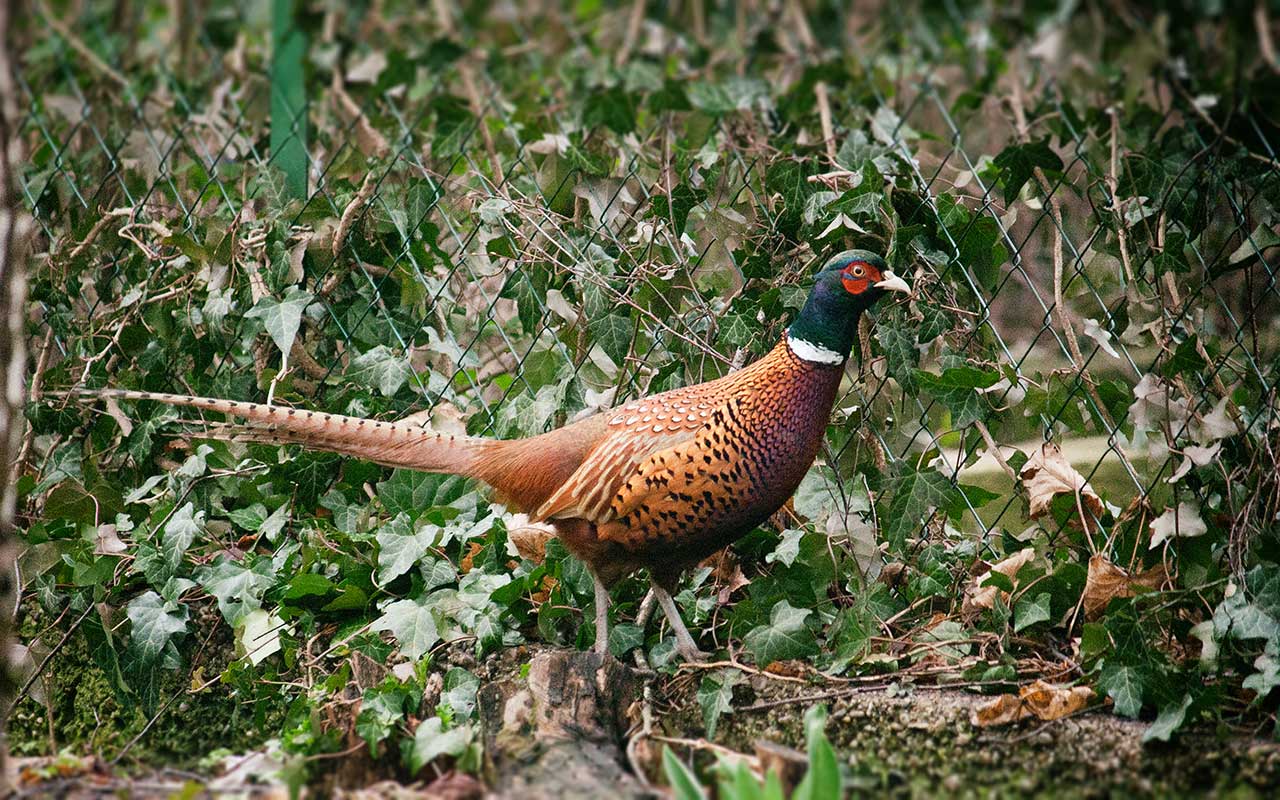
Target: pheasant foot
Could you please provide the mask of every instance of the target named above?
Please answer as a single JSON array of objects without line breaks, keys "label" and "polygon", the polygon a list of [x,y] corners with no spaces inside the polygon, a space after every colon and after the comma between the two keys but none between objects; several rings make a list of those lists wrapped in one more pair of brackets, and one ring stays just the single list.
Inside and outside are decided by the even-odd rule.
[{"label": "pheasant foot", "polygon": [[708,654],[699,650],[693,638],[681,618],[678,610],[671,595],[655,583],[652,589],[653,593],[672,627],[676,638],[676,650],[686,662],[699,662],[704,661],[708,658]]}]

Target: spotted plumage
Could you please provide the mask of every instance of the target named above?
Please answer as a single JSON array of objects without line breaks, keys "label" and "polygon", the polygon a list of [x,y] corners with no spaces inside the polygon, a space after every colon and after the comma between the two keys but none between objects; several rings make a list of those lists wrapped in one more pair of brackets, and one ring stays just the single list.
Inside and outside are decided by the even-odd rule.
[{"label": "spotted plumage", "polygon": [[89,396],[153,401],[225,414],[242,422],[205,424],[201,430],[209,437],[268,444],[295,444],[367,459],[389,466],[470,476],[491,485],[499,499],[536,520],[550,522],[568,549],[587,564],[596,580],[598,650],[607,645],[607,585],[642,567],[650,571],[656,595],[675,630],[679,651],[691,658],[698,652],[670,597],[682,571],[754,528],[784,504],[795,490],[817,454],[862,312],[888,291],[907,291],[907,285],[888,270],[878,255],[851,250],[830,259],[820,272],[804,308],[783,339],[762,359],[720,379],[643,398],[539,436],[510,441],[444,436],[404,422],[385,422],[245,402],[131,391],[86,392]]}]

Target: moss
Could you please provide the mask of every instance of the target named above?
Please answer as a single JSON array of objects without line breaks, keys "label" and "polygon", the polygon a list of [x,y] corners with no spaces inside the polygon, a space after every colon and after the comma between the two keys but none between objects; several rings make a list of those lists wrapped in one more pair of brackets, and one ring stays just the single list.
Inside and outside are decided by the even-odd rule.
[{"label": "moss", "polygon": [[[129,751],[126,759],[137,764],[192,767],[214,750],[245,751],[256,747],[278,732],[288,698],[273,687],[265,687],[256,700],[244,698],[230,686],[217,682],[197,694],[190,693],[192,671],[199,665],[205,677],[218,675],[232,656],[230,634],[222,624],[202,651],[200,663],[179,671],[166,671],[160,676],[158,696],[160,705],[174,698]],[[147,726],[149,716],[129,697],[121,698],[91,657],[86,638],[77,631],[51,661],[42,680],[49,702],[48,707],[29,696],[16,706],[9,722],[9,747],[18,755],[48,755],[59,750],[96,754],[111,761]],[[51,647],[62,636],[59,630],[47,635]],[[194,633],[202,640],[210,634]]]},{"label": "moss", "polygon": [[[919,689],[908,695],[881,689],[825,700],[830,712],[826,733],[861,791],[894,796],[1025,797],[1181,796],[1204,793],[1241,798],[1264,796],[1280,781],[1280,745],[1244,737],[1223,741],[1211,735],[1191,733],[1168,745],[1141,743],[1147,725],[1098,712],[1050,724],[1027,723],[1001,728],[977,729],[968,722],[971,710],[986,699],[957,691]],[[735,708],[782,702],[756,711],[740,711],[722,716],[715,741],[739,752],[753,752],[757,741],[764,740],[804,749],[803,713],[811,703],[797,699],[815,694],[814,688],[757,678],[735,693]],[[660,723],[673,737],[698,738],[705,730],[690,687],[671,686],[670,706]],[[709,765],[710,757],[703,755],[698,763]]]}]

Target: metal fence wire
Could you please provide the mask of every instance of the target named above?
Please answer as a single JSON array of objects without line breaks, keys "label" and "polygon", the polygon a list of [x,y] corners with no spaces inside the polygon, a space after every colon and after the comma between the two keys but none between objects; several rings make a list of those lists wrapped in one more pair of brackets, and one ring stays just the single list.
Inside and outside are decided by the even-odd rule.
[{"label": "metal fence wire", "polygon": [[[460,418],[474,434],[524,435],[640,394],[716,376],[772,343],[784,320],[740,318],[733,294],[760,273],[743,255],[767,251],[776,287],[798,287],[824,255],[777,233],[791,214],[766,176],[790,156],[751,137],[794,141],[802,132],[769,129],[776,96],[765,86],[712,117],[706,147],[675,162],[669,151],[679,115],[638,115],[635,129],[615,137],[602,122],[555,107],[561,95],[548,90],[541,124],[532,123],[523,71],[560,62],[514,44],[484,65],[441,38],[429,74],[318,26],[314,72],[299,108],[280,98],[280,78],[246,53],[265,32],[245,11],[209,11],[203,25],[174,26],[164,52],[131,55],[119,22],[92,3],[73,31],[63,25],[30,52],[17,76],[28,112],[20,133],[31,158],[19,188],[42,233],[36,270],[66,271],[81,308],[75,315],[44,305],[54,360],[73,364],[68,377],[100,383],[139,351],[122,319],[178,297],[219,334],[202,354],[204,382],[186,387],[158,363],[141,383],[153,389],[261,396],[260,382],[313,398],[339,393],[357,361],[387,389],[383,407],[351,406],[351,412],[427,411],[438,424]],[[1091,483],[1105,479],[1118,503],[1166,489],[1180,452],[1134,470],[1128,433],[1091,376],[1114,375],[1131,385],[1163,368],[1172,351],[1124,336],[1126,298],[1164,297],[1150,319],[1190,340],[1197,330],[1215,335],[1192,389],[1241,383],[1261,387],[1260,407],[1274,421],[1275,257],[1221,277],[1216,267],[1247,244],[1264,256],[1271,242],[1258,240],[1263,188],[1280,176],[1270,120],[1236,118],[1232,130],[1248,129],[1255,178],[1225,172],[1223,154],[1242,148],[1177,90],[1156,93],[1161,128],[1180,127],[1204,149],[1161,198],[1119,197],[1115,175],[1099,171],[1090,155],[1116,145],[1103,126],[1082,124],[1051,79],[1013,101],[997,91],[966,110],[954,67],[943,55],[882,81],[881,52],[859,51],[848,80],[866,80],[861,107],[836,105],[833,143],[887,154],[893,191],[919,198],[897,224],[929,226],[947,246],[942,253],[895,246],[893,267],[953,306],[952,350],[963,353],[972,341],[994,348],[1005,379],[990,396],[997,407],[1023,402],[1035,373],[1052,377],[1062,388],[1011,430],[1015,436],[1054,438],[1073,416],[1092,424],[1098,446],[1076,466]],[[831,442],[823,458],[845,486],[864,486],[852,467],[869,453],[889,465],[945,443],[939,465],[954,481],[991,442],[981,420],[953,429],[930,394],[907,392],[886,375],[879,340],[866,337],[836,414],[852,433]],[[1028,175],[1028,190],[1004,199],[988,168],[1007,144],[1049,136],[1062,168]],[[1150,245],[1116,257],[1117,218],[1135,239],[1170,240],[1182,213],[1212,216],[1208,234],[1185,246],[1190,263],[1175,283],[1151,266],[1162,250]],[[260,346],[215,352],[243,342],[244,308],[264,300],[298,304],[299,332],[285,354]],[[984,540],[1026,527],[1022,500],[1010,493],[998,509],[973,509],[963,523]],[[799,174],[810,189],[843,191],[858,179],[819,146]],[[966,245],[993,229],[1008,255],[993,283],[965,262]],[[304,159],[306,194],[292,199],[281,151],[290,136]],[[568,29],[563,69],[587,52],[581,32]],[[1108,159],[1124,173],[1153,155],[1123,149]],[[131,20],[133,36],[169,24]],[[617,144],[608,159],[592,148],[603,137]],[[699,189],[678,212],[677,189]],[[942,292],[944,274],[963,291]],[[507,26],[533,25],[516,13]],[[958,202],[971,214],[947,214]]]}]

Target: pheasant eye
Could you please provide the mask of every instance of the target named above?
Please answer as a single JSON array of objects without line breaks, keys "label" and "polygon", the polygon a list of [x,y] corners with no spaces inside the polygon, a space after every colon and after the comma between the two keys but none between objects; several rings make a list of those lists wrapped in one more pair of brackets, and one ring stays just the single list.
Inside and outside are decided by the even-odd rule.
[{"label": "pheasant eye", "polygon": [[855,277],[863,277],[865,273],[864,267],[860,264],[856,264],[851,267],[851,274]]}]

